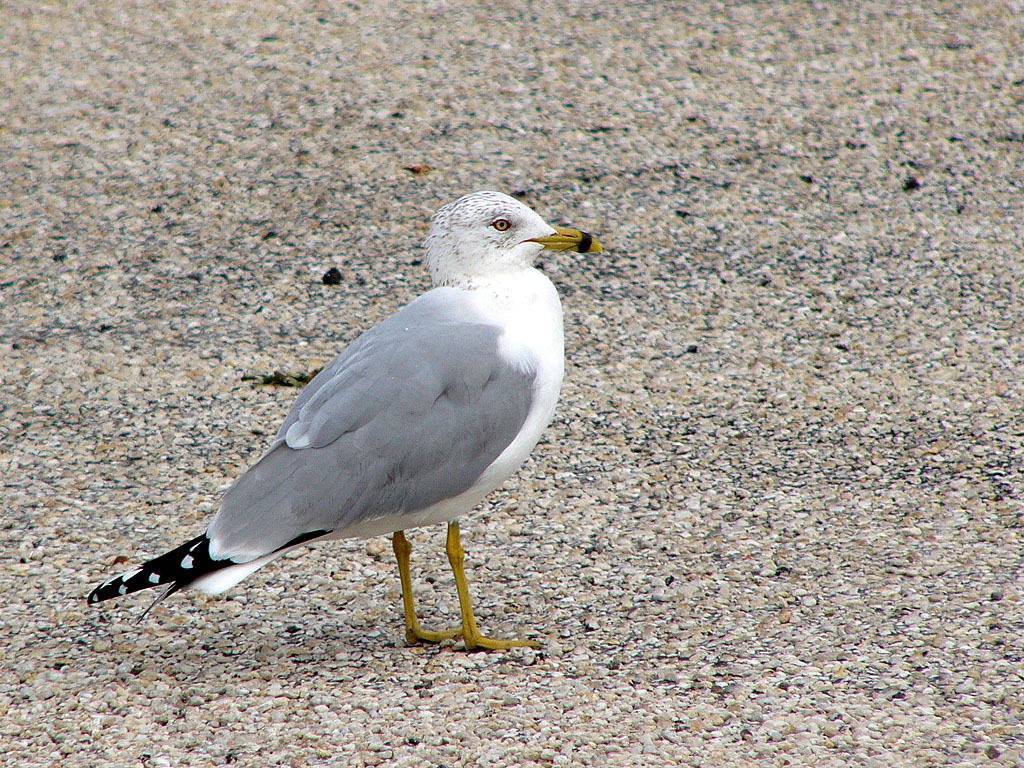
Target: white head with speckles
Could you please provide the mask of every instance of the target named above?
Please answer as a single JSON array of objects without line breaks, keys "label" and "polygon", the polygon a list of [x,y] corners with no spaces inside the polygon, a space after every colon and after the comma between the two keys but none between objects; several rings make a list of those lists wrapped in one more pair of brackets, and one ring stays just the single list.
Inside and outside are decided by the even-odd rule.
[{"label": "white head with speckles", "polygon": [[508,271],[517,271],[529,267],[544,246],[533,239],[555,234],[554,228],[546,224],[540,216],[517,200],[499,192],[483,191],[466,195],[444,206],[433,215],[429,233],[424,243],[426,251],[426,264],[435,284],[445,284],[461,278],[491,275]]},{"label": "white head with speckles", "polygon": [[490,276],[528,269],[542,249],[600,252],[600,246],[590,236],[576,230],[551,227],[534,211],[507,195],[492,191],[482,191],[466,195],[442,207],[432,217],[430,230],[425,240],[426,264],[435,285],[454,284],[476,277]]}]

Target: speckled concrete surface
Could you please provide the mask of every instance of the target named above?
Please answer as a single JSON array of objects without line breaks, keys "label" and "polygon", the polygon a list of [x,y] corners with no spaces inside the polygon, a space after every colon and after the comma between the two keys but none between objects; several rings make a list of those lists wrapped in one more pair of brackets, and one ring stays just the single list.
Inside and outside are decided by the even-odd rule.
[{"label": "speckled concrete surface", "polygon": [[[0,430],[5,558],[0,559],[0,764],[121,766],[908,765],[1024,766],[1022,555],[1024,526],[1024,7],[1019,3],[522,3],[520,9],[459,2],[119,3],[38,4],[6,1],[0,31]],[[315,369],[357,333],[427,287],[417,248],[431,211],[459,194],[483,187],[515,193],[549,219],[593,230],[609,248],[600,258],[544,257],[566,305],[568,375],[558,416],[528,465],[463,526],[478,617],[486,630],[536,637],[544,648],[486,655],[403,645],[396,573],[386,538],[324,546],[265,569],[222,599],[184,594],[133,625],[146,599],[90,609],[83,596],[124,559],[156,554],[203,529],[224,486],[261,452],[296,390],[256,386],[241,377]],[[427,626],[450,624],[458,613],[439,528],[412,532],[417,593]],[[342,274],[338,286],[320,281],[330,266]]]}]

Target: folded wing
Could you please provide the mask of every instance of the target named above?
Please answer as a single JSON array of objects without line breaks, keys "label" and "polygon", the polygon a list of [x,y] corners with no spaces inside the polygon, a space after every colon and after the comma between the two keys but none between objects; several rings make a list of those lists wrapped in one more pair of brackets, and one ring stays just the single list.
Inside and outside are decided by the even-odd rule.
[{"label": "folded wing", "polygon": [[474,320],[447,296],[444,301],[431,301],[435,289],[357,339],[304,389],[267,452],[227,491],[221,508],[208,530],[212,556],[242,563],[259,558],[312,531],[337,531],[381,517],[417,512],[469,490],[484,471],[516,437],[525,422],[533,400],[534,370],[529,361],[506,360],[499,349],[500,328]]}]

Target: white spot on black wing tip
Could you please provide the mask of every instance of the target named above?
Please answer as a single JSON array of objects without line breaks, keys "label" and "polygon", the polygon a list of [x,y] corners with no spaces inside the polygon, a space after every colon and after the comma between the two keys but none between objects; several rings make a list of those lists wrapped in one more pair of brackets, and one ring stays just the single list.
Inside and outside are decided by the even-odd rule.
[{"label": "white spot on black wing tip", "polygon": [[182,560],[180,565],[182,569],[191,569],[194,563],[194,559],[192,555],[186,555]]},{"label": "white spot on black wing tip", "polygon": [[154,571],[149,574],[148,578],[149,582],[155,585],[160,583],[160,575]]}]

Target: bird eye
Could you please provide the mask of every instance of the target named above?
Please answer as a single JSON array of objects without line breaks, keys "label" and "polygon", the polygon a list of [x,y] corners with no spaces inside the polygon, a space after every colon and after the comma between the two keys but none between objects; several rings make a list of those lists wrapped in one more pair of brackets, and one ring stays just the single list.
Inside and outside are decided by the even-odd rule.
[{"label": "bird eye", "polygon": [[511,225],[507,219],[499,218],[492,222],[492,227],[499,231],[505,231],[509,229]]}]

